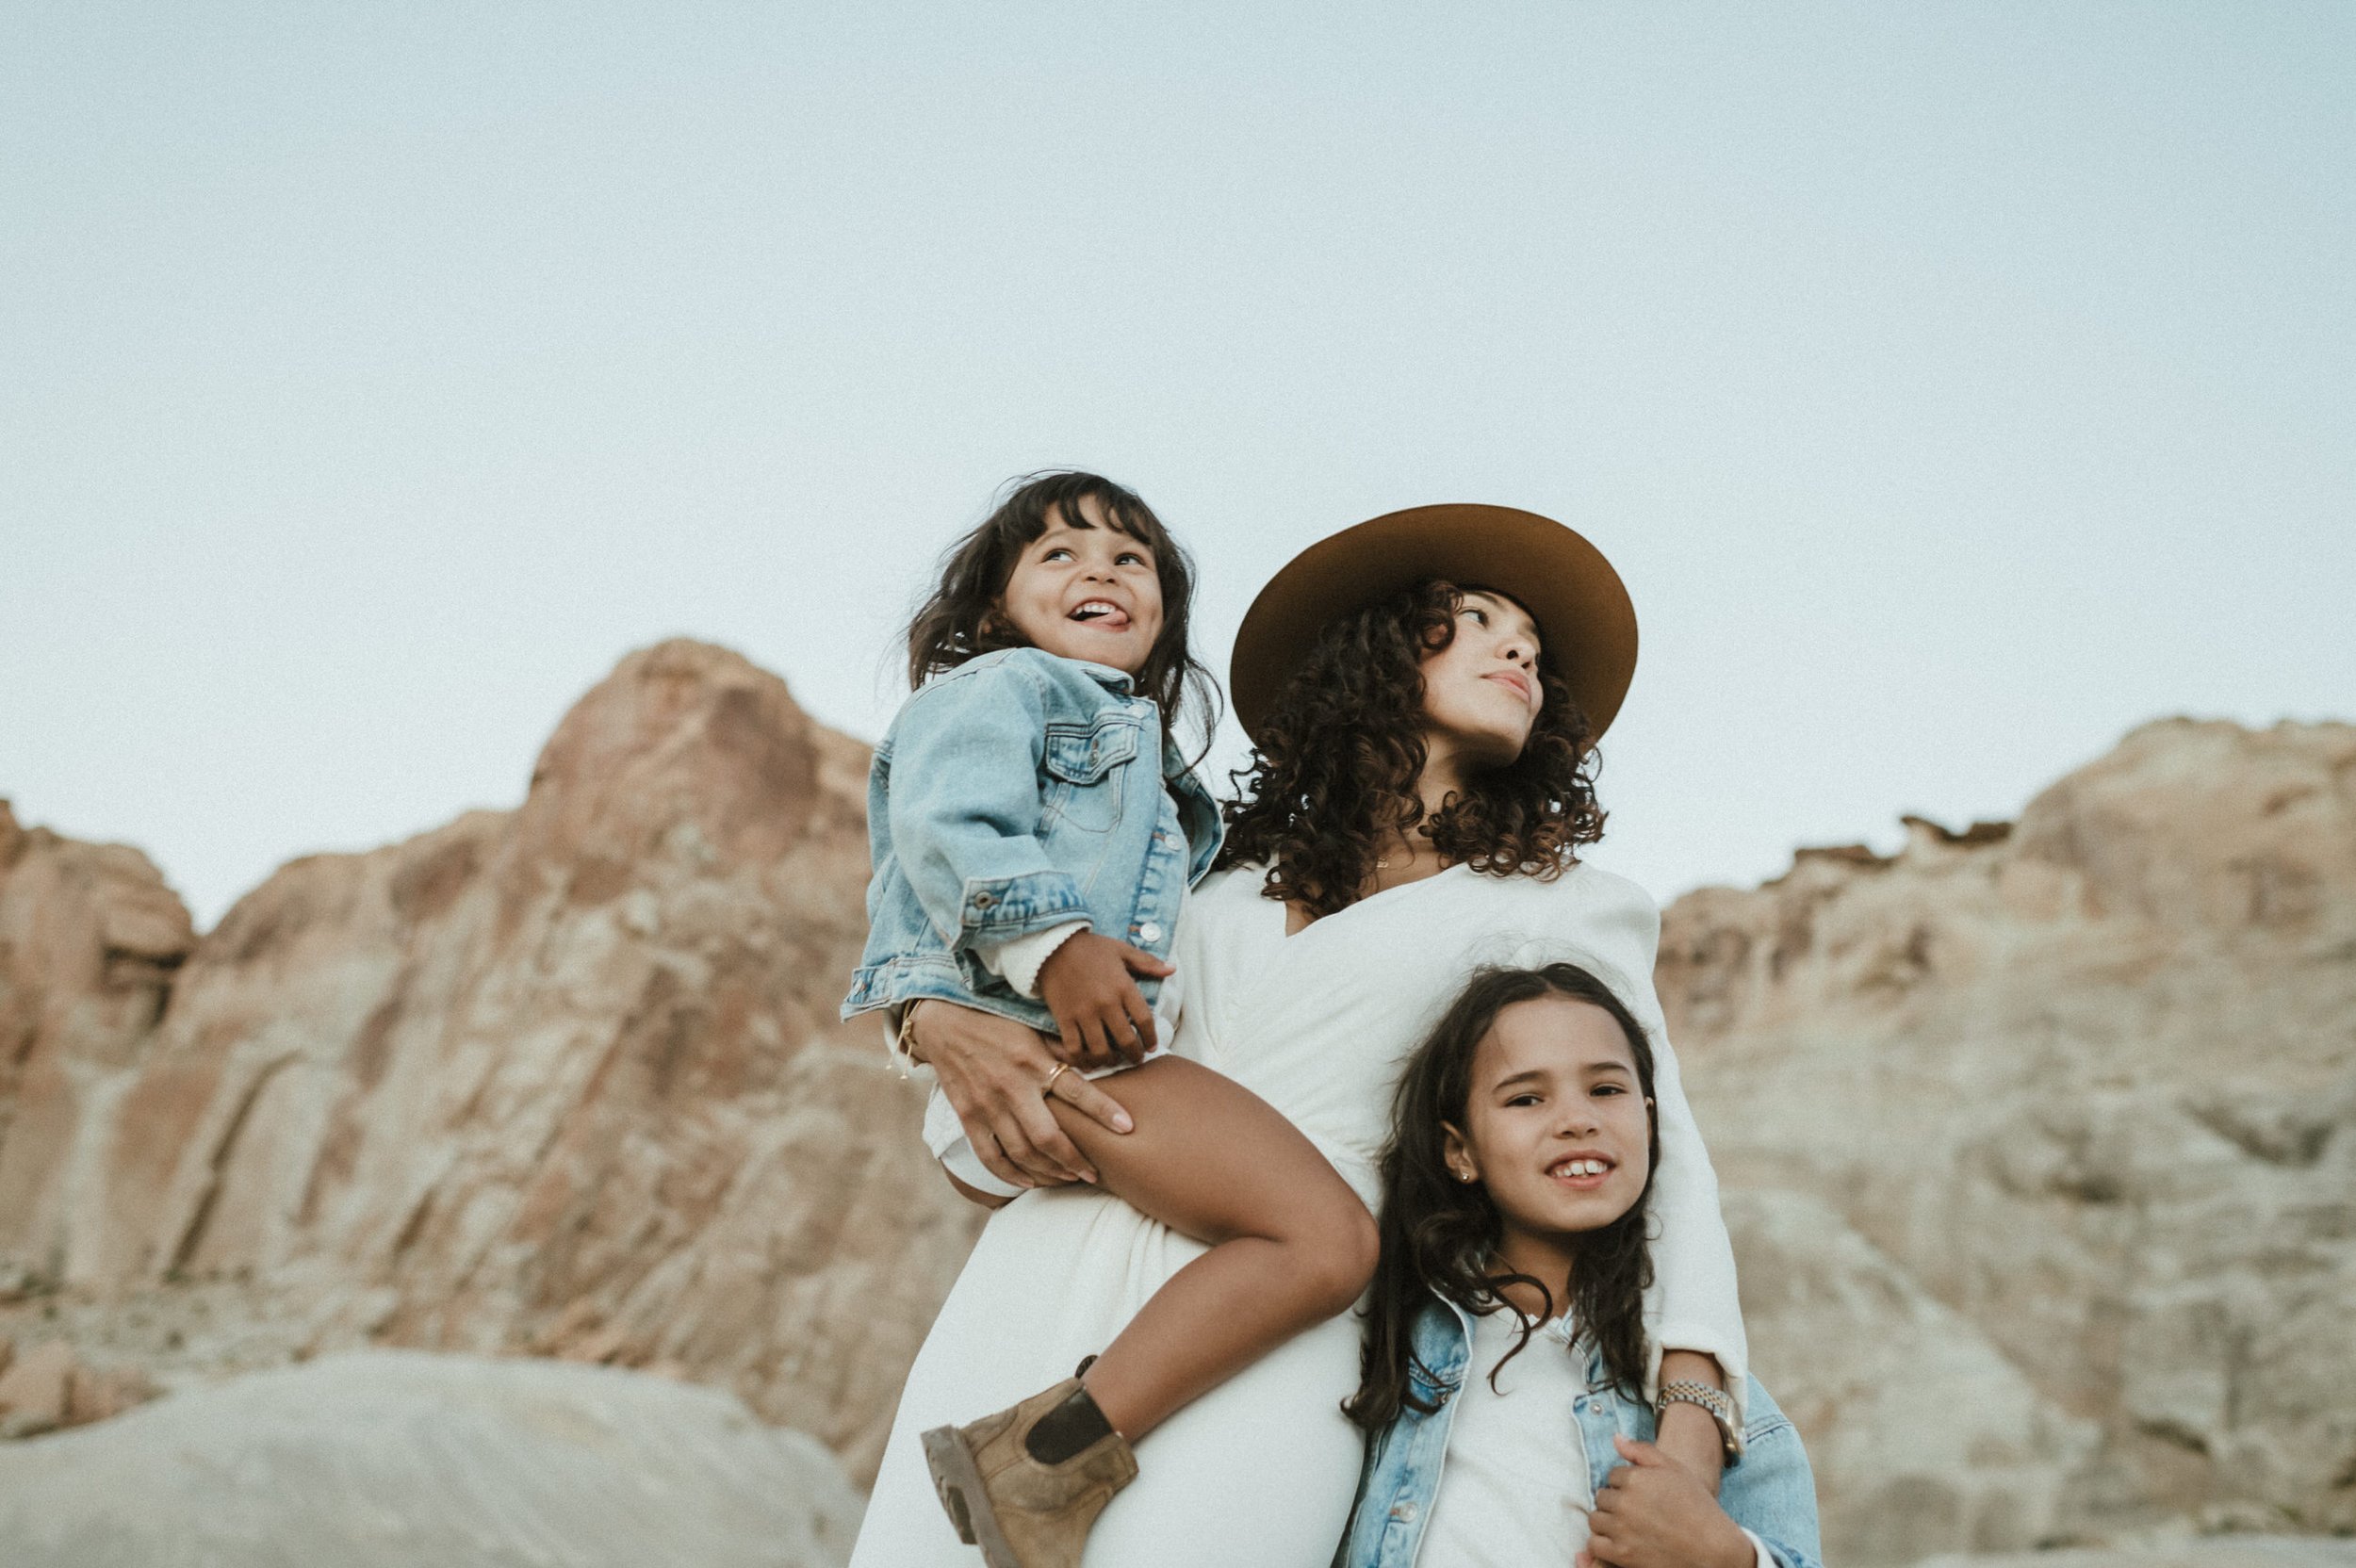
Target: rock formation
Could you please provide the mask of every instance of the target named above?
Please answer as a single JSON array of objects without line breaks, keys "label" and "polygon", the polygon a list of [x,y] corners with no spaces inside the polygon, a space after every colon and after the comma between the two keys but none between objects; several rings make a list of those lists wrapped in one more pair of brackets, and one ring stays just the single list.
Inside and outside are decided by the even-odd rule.
[{"label": "rock formation", "polygon": [[702,1568],[833,1568],[846,1560],[861,1505],[834,1454],[806,1435],[762,1426],[731,1396],[641,1374],[538,1362],[370,1350],[335,1356],[177,1396],[105,1425],[0,1449],[0,1534],[10,1568],[232,1562],[250,1568],[408,1568],[426,1563],[540,1563],[596,1568],[689,1562]]},{"label": "rock formation", "polygon": [[875,1024],[846,1028],[834,1016],[863,935],[865,747],[810,722],[778,680],[723,649],[677,641],[631,656],[568,714],[544,750],[520,809],[476,812],[395,847],[295,860],[237,904],[202,941],[143,857],[0,825],[0,1250],[26,1304],[97,1355],[142,1354],[169,1379],[366,1342],[676,1365],[737,1391],[765,1416],[805,1428],[871,1471],[901,1375],[976,1225],[925,1163],[913,1131],[920,1099],[888,1068]]},{"label": "rock formation", "polygon": [[[866,1478],[908,1364],[976,1227],[921,1156],[917,1091],[890,1071],[875,1031],[833,1017],[862,936],[864,747],[810,723],[777,679],[721,649],[679,641],[632,655],[563,720],[516,810],[474,812],[402,844],[288,864],[203,937],[142,856],[21,827],[0,803],[0,1338],[27,1429],[82,1419],[173,1389],[367,1344],[657,1367],[733,1392],[764,1418],[815,1434]],[[1693,893],[1666,913],[1659,983],[1724,1182],[1759,1368],[1808,1437],[1823,1485],[1830,1560],[1861,1567],[2075,1543],[2152,1553],[2191,1531],[2356,1531],[2356,727],[2152,725],[2037,798],[2017,824],[1951,833],[1921,822],[1901,855],[1811,850],[1766,888]],[[2248,1541],[2248,1561],[2322,1562],[2338,1546]],[[164,1430],[184,1393],[89,1433]]]},{"label": "rock formation", "polygon": [[1666,913],[1659,981],[1699,1115],[1727,1189],[1759,1364],[1812,1443],[1835,1562],[1900,1562],[1938,1550],[2003,1550],[2178,1525],[2346,1532],[2356,1526],[2356,727],[2283,725],[2267,731],[2179,721],[2152,725],[2035,799],[2016,825],[1952,834],[1922,822],[1900,855],[1804,852],[1787,876],[1756,890],[1704,890]]}]

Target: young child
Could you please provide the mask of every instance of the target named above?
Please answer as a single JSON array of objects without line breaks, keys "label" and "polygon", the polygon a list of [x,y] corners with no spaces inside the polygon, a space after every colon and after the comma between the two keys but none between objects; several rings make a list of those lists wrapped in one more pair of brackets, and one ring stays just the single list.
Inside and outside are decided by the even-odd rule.
[{"label": "young child", "polygon": [[1822,1568],[1812,1478],[1797,1432],[1753,1380],[1741,1434],[1725,1394],[1703,1383],[1665,1383],[1660,1408],[1686,1401],[1709,1410],[1724,1429],[1729,1464],[1718,1495],[1653,1446],[1658,1412],[1644,1403],[1647,1199],[1658,1157],[1653,1054],[1642,1026],[1605,984],[1576,965],[1489,970],[1476,975],[1413,1056],[1396,1094],[1393,1138],[1382,1163],[1382,1252],[1368,1318],[1361,1390],[1345,1408],[1368,1432],[1367,1457],[1341,1562],[1347,1568],[1449,1568],[1541,1562],[1641,1568]]},{"label": "young child", "polygon": [[[1374,1224],[1365,1206],[1314,1146],[1259,1098],[1199,1064],[1166,1054],[1185,977],[1168,964],[1186,890],[1209,870],[1219,841],[1219,815],[1169,734],[1190,680],[1210,683],[1188,652],[1189,563],[1135,493],[1094,475],[1057,472],[1025,482],[948,556],[940,585],[909,627],[911,695],[875,752],[870,784],[870,939],[843,1013],[901,1009],[938,1000],[995,1012],[1060,1037],[1062,1061],[1040,1088],[1107,1188],[1150,1217],[1210,1247],[1163,1285],[1111,1345],[1065,1382],[963,1428],[937,1428],[923,1438],[938,1493],[963,1540],[980,1545],[991,1568],[1074,1568],[1094,1517],[1137,1471],[1131,1445],[1179,1408],[1301,1330],[1348,1309],[1374,1270]],[[1130,1059],[1120,1093],[1135,1131],[1115,1136],[1062,1104],[1054,1088],[1070,1063]],[[926,1114],[926,1142],[968,1197],[1004,1202],[1018,1192],[985,1169],[938,1089]]]}]

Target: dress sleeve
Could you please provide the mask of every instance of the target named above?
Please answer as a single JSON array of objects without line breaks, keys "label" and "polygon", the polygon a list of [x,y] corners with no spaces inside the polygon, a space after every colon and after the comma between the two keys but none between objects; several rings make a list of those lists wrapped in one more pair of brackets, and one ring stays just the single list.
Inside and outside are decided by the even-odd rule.
[{"label": "dress sleeve", "polygon": [[1652,1198],[1654,1284],[1647,1294],[1648,1345],[1646,1398],[1657,1397],[1661,1360],[1665,1349],[1690,1350],[1716,1357],[1742,1424],[1747,1389],[1747,1346],[1731,1246],[1721,1208],[1717,1178],[1684,1089],[1652,977],[1659,939],[1659,913],[1649,897],[1629,887],[1641,906],[1638,962],[1625,977],[1625,998],[1648,1033],[1655,1058],[1655,1090],[1661,1148]]},{"label": "dress sleeve", "polygon": [[1650,1199],[1654,1281],[1644,1300],[1648,1342],[1645,1397],[1657,1398],[1661,1356],[1666,1349],[1690,1350],[1716,1357],[1741,1422],[1747,1394],[1747,1349],[1731,1246],[1721,1211],[1717,1178],[1686,1095],[1653,980],[1660,930],[1659,907],[1636,884],[1584,864],[1572,870],[1549,895],[1559,914],[1543,943],[1524,945],[1513,961],[1537,963],[1562,957],[1590,969],[1623,999],[1646,1034],[1655,1058],[1654,1086],[1661,1152]]}]

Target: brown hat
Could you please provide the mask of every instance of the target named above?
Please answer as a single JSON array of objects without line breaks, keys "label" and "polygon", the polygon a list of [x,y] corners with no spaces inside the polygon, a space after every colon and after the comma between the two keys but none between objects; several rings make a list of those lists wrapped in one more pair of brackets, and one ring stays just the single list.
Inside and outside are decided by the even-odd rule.
[{"label": "brown hat", "polygon": [[1286,680],[1308,656],[1322,629],[1333,619],[1432,578],[1495,589],[1522,604],[1539,624],[1543,665],[1562,678],[1597,737],[1613,720],[1632,677],[1639,644],[1634,609],[1617,573],[1593,544],[1562,523],[1519,509],[1480,504],[1445,504],[1390,513],[1327,537],[1291,560],[1260,592],[1243,619],[1231,660],[1230,694],[1239,723],[1256,741]]}]

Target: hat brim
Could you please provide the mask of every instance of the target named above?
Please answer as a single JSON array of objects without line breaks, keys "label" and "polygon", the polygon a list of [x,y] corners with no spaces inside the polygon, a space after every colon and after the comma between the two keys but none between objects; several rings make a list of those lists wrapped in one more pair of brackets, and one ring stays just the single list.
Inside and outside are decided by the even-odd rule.
[{"label": "hat brim", "polygon": [[1616,716],[1632,678],[1639,645],[1635,612],[1619,576],[1596,547],[1562,523],[1519,509],[1478,504],[1444,504],[1408,509],[1377,517],[1320,540],[1291,561],[1260,591],[1243,620],[1231,659],[1230,699],[1244,731],[1257,742],[1281,693],[1332,619],[1432,579],[1495,589],[1520,603],[1538,623],[1542,665],[1563,679],[1596,737]]}]

